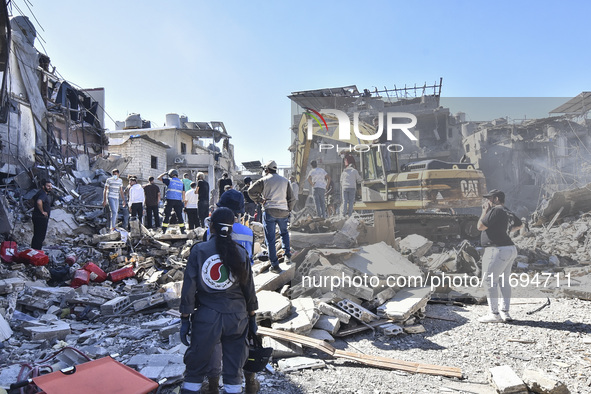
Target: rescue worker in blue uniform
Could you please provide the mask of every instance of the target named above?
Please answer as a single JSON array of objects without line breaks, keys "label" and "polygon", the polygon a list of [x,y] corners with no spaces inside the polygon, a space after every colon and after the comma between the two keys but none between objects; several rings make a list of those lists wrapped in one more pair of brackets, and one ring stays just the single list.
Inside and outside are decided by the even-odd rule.
[{"label": "rescue worker in blue uniform", "polygon": [[234,214],[229,208],[219,208],[211,215],[211,227],[212,237],[208,241],[197,244],[192,248],[184,274],[180,305],[181,321],[180,337],[183,343],[189,347],[184,356],[186,368],[181,394],[195,394],[200,391],[205,377],[209,369],[210,359],[217,344],[221,342],[223,358],[223,372],[224,392],[229,393],[242,393],[242,378],[241,373],[249,352],[246,340],[248,335],[255,335],[257,330],[255,312],[258,307],[251,268],[247,252],[243,247],[232,240]]},{"label": "rescue worker in blue uniform", "polygon": [[[232,210],[234,217],[234,221],[231,236],[233,240],[245,248],[248,254],[251,265],[253,264],[254,236],[253,231],[248,227],[238,222],[241,216],[245,211],[245,201],[243,193],[233,189],[223,192],[219,202],[216,205],[221,208],[223,207]],[[203,393],[210,394],[218,393],[217,388],[219,384],[219,377],[222,371],[222,349],[220,343],[215,347],[210,360],[210,366],[207,373],[208,379],[208,385],[207,390]],[[257,393],[260,387],[260,383],[256,379],[255,373],[244,371],[246,385],[245,390],[246,394]],[[210,239],[210,231],[208,228],[205,240]]]},{"label": "rescue worker in blue uniform", "polygon": [[178,177],[178,172],[175,168],[166,173],[161,174],[157,179],[161,181],[167,186],[165,207],[164,210],[164,219],[162,225],[163,234],[168,230],[172,210],[174,209],[176,215],[176,219],[180,229],[183,234],[185,233],[184,222],[182,213],[183,213],[185,194],[183,182]]}]

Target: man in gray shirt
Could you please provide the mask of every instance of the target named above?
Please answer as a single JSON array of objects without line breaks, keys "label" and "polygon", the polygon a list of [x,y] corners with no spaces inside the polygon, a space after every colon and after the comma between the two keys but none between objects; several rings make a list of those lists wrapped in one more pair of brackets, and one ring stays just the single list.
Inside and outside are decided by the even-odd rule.
[{"label": "man in gray shirt", "polygon": [[285,262],[289,263],[291,260],[290,242],[289,238],[288,225],[289,215],[295,204],[296,200],[288,179],[277,174],[277,165],[275,161],[271,160],[263,166],[265,175],[250,186],[248,190],[249,195],[256,203],[262,203],[263,209],[263,223],[265,231],[265,235],[271,266],[270,271],[276,273],[280,273],[281,269],[279,265],[275,244],[275,235],[276,225],[279,225],[283,248],[285,252]]}]

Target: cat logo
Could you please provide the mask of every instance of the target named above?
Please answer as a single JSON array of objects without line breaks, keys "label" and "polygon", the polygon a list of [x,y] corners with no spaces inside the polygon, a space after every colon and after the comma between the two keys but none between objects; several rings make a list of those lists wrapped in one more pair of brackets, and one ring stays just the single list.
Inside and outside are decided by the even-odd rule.
[{"label": "cat logo", "polygon": [[460,183],[461,188],[462,196],[466,198],[478,197],[479,196],[478,192],[479,188],[479,185],[478,180],[462,180]]}]

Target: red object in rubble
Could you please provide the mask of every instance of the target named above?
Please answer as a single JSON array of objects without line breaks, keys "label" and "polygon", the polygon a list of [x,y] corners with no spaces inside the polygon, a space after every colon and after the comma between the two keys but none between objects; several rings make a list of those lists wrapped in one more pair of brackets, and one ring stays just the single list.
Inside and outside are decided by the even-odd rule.
[{"label": "red object in rubble", "polygon": [[0,250],[0,256],[2,260],[3,261],[9,263],[13,262],[14,259],[17,252],[17,243],[13,241],[5,241],[1,243]]},{"label": "red object in rubble", "polygon": [[29,248],[19,253],[17,259],[19,262],[28,263],[37,266],[43,266],[49,264],[49,256],[44,253],[43,251]]},{"label": "red object in rubble", "polygon": [[133,267],[129,266],[130,267],[126,267],[110,272],[108,275],[110,280],[114,282],[120,281],[126,278],[128,278],[134,276],[135,274],[133,270]]},{"label": "red object in rubble", "polygon": [[90,280],[94,282],[100,282],[98,283],[105,281],[107,278],[107,274],[99,267],[93,262],[87,262],[87,264],[82,268],[90,273]]},{"label": "red object in rubble", "polygon": [[77,256],[74,254],[70,254],[66,256],[65,263],[71,266],[77,261]]},{"label": "red object in rubble", "polygon": [[77,288],[81,286],[89,283],[90,279],[90,272],[83,269],[80,269],[76,270],[73,277],[71,281],[71,287],[73,288]]}]

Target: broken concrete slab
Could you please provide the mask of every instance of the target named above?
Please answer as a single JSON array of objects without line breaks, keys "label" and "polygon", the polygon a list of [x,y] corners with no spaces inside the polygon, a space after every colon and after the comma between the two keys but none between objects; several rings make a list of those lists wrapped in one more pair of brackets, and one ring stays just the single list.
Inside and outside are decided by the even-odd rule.
[{"label": "broken concrete slab", "polygon": [[489,378],[492,384],[500,394],[509,394],[520,393],[527,394],[528,390],[525,384],[517,375],[510,366],[506,365],[495,367],[489,369]]},{"label": "broken concrete slab", "polygon": [[313,369],[324,368],[326,365],[323,360],[315,359],[307,357],[303,357],[294,357],[292,358],[279,360],[278,363],[279,369],[283,372],[290,372],[308,368]]},{"label": "broken concrete slab", "polygon": [[254,283],[256,292],[264,290],[268,290],[273,291],[280,288],[284,285],[291,281],[294,277],[296,268],[294,264],[290,264],[280,263],[279,266],[282,270],[282,272],[278,274],[268,271],[260,274],[254,277]]},{"label": "broken concrete slab", "polygon": [[328,332],[333,335],[337,333],[340,327],[340,320],[336,317],[321,315],[318,320],[314,326],[314,328],[324,330]]},{"label": "broken concrete slab", "polygon": [[344,264],[349,267],[369,276],[388,277],[423,277],[422,271],[399,252],[384,242],[361,247],[359,251],[349,258],[344,260]]},{"label": "broken concrete slab", "polygon": [[523,372],[522,379],[529,389],[535,393],[548,394],[570,394],[569,389],[556,377],[538,370],[527,369]]},{"label": "broken concrete slab", "polygon": [[317,305],[318,310],[324,315],[337,317],[342,323],[348,324],[350,320],[351,315],[331,305],[324,302],[319,302]]},{"label": "broken concrete slab", "polygon": [[1,313],[0,315],[0,342],[4,341],[12,336],[13,332],[9,324],[2,315]]},{"label": "broken concrete slab", "polygon": [[299,298],[292,301],[292,314],[285,319],[271,324],[273,329],[288,331],[304,335],[310,332],[320,317],[312,299],[313,298]]},{"label": "broken concrete slab", "polygon": [[291,301],[287,298],[278,293],[273,291],[264,290],[257,293],[257,297],[259,301],[259,307],[256,312],[258,320],[269,319],[272,321],[278,321],[288,316],[291,311]]},{"label": "broken concrete slab", "polygon": [[413,314],[425,306],[429,300],[432,293],[431,287],[422,287],[418,288],[405,288],[401,290],[390,300],[381,306],[377,308],[377,315],[388,318],[398,322],[403,322],[409,318]]},{"label": "broken concrete slab", "polygon": [[411,255],[413,258],[417,259],[423,256],[430,250],[433,245],[433,242],[422,236],[417,234],[411,234],[404,238],[399,242],[399,246],[402,253]]},{"label": "broken concrete slab", "polygon": [[273,348],[272,357],[277,358],[294,357],[303,355],[303,346],[300,344],[264,336],[262,342],[263,347],[269,347]]},{"label": "broken concrete slab", "polygon": [[30,336],[31,340],[42,340],[63,339],[71,333],[70,324],[60,321],[54,323],[49,325],[24,327],[23,330],[26,334]]}]

